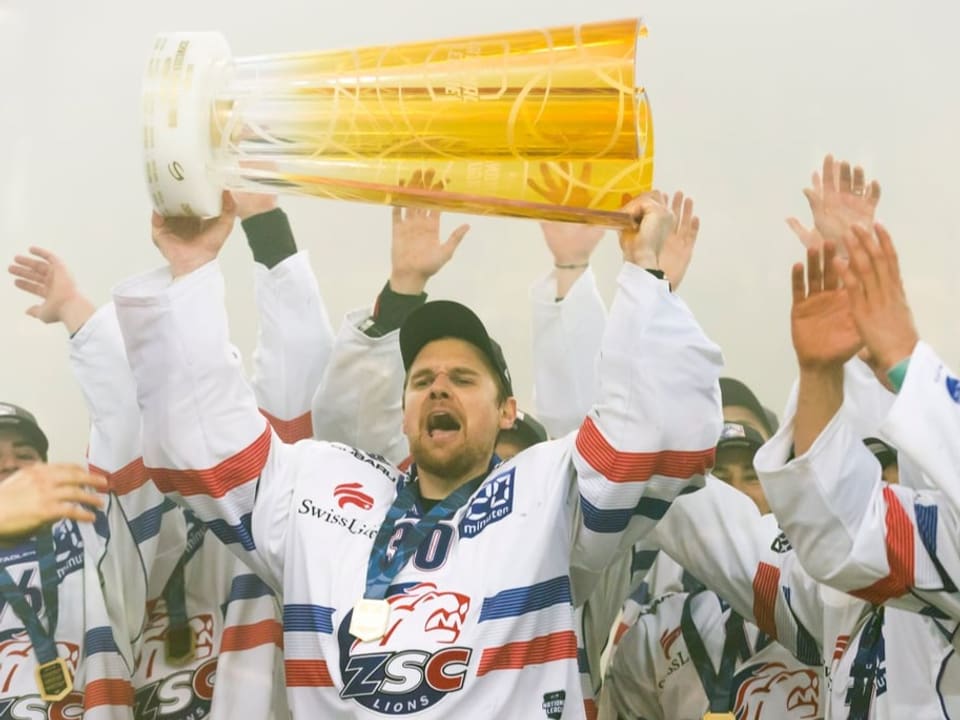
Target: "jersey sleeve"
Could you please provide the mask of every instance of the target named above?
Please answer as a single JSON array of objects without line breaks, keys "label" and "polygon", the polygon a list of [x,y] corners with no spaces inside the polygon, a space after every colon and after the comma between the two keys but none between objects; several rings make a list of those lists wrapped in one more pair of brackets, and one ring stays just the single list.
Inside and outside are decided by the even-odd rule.
[{"label": "jersey sleeve", "polygon": [[271,268],[255,262],[255,294],[258,319],[257,343],[253,355],[253,386],[260,408],[282,440],[291,443],[312,436],[310,400],[320,383],[333,346],[333,332],[307,252],[300,251]]},{"label": "jersey sleeve", "polygon": [[720,432],[721,416],[718,380],[722,359],[719,349],[705,335],[684,303],[670,292],[668,284],[635,265],[625,264],[618,278],[618,291],[610,312],[600,352],[598,397],[572,440],[576,483],[572,498],[575,510],[571,566],[597,573],[644,536],[664,514],[674,499],[703,485],[705,472],[713,465],[715,441]]},{"label": "jersey sleeve", "polygon": [[597,359],[606,322],[606,309],[597,289],[593,270],[587,269],[561,301],[556,300],[556,278],[553,272],[534,285],[531,290],[533,348],[534,398],[535,413],[551,437],[561,437],[577,429],[590,410],[597,393]]},{"label": "jersey sleeve", "polygon": [[[960,529],[957,513],[944,493],[915,488],[931,486],[931,479],[922,479],[912,457],[901,450],[900,459],[902,486],[883,483],[879,463],[863,444],[857,417],[846,402],[803,456],[791,457],[794,419],[790,414],[778,434],[756,455],[755,463],[769,503],[806,569],[820,582],[876,605],[887,603],[913,610],[918,605],[912,591],[952,593],[955,588],[953,581],[960,569],[957,539]],[[908,422],[936,435],[938,418],[928,425],[927,416],[915,406]]]},{"label": "jersey sleeve", "polygon": [[384,457],[394,464],[402,462],[409,455],[408,443],[402,432],[402,392],[404,373],[399,346],[399,331],[395,330],[380,337],[370,337],[361,330],[361,324],[371,316],[370,307],[353,311],[347,315],[335,339],[331,359],[313,399],[313,429],[315,438],[362,448]]},{"label": "jersey sleeve", "polygon": [[296,459],[306,440],[293,446],[282,443],[259,410],[254,393],[244,377],[239,353],[230,344],[223,294],[223,280],[218,264],[213,261],[173,283],[167,268],[126,280],[115,289],[115,301],[129,360],[136,380],[138,400],[142,410],[144,463],[158,488],[192,510],[226,546],[275,589],[279,587],[288,518],[296,474]]},{"label": "jersey sleeve", "polygon": [[805,663],[818,664],[821,660],[823,637],[823,605],[818,584],[803,568],[772,515],[761,515],[752,500],[722,481],[710,476],[704,489],[677,499],[654,531],[652,539],[685,570],[727,602],[743,617],[752,622]]},{"label": "jersey sleeve", "polygon": [[111,302],[96,311],[70,341],[70,364],[85,400],[90,420],[88,459],[90,470],[107,478],[112,492],[117,499],[116,514],[124,518],[140,556],[137,560],[147,574],[147,598],[159,597],[184,548],[186,528],[182,514],[173,502],[166,499],[149,479],[142,460],[141,421],[134,378],[127,359],[115,309]]}]

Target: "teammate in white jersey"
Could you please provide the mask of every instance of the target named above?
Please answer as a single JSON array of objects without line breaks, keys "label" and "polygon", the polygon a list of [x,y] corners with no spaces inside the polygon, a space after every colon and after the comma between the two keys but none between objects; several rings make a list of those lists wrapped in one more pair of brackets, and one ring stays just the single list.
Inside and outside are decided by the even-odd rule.
[{"label": "teammate in white jersey", "polygon": [[[713,437],[719,432],[718,353],[667,285],[643,269],[657,270],[657,253],[673,222],[668,209],[646,196],[627,209],[645,212],[638,230],[623,234],[625,264],[605,337],[599,400],[576,437],[537,445],[496,469],[489,466],[497,431],[513,424],[514,402],[500,390],[486,336],[461,324],[470,312],[454,308],[454,328],[434,324],[446,304],[430,303],[407,320],[401,340],[409,370],[404,413],[405,428],[417,464],[408,476],[364,453],[341,446],[307,442],[288,447],[276,441],[259,414],[227,342],[216,255],[232,224],[229,218],[212,221],[194,238],[177,237],[161,225],[154,236],[172,266],[119,285],[115,299],[144,414],[145,459],[154,475],[209,523],[218,523],[234,540],[231,546],[284,595],[287,685],[293,713],[318,716],[531,717],[583,716],[570,603],[570,566],[598,569],[653,526],[652,517],[687,488],[697,487],[713,455]],[[442,333],[416,340],[418,328]],[[433,526],[420,543],[421,520]],[[386,566],[380,560],[391,544]]]},{"label": "teammate in white jersey", "polygon": [[93,478],[74,467],[44,465],[49,442],[31,413],[9,403],[0,403],[0,578],[0,717],[40,719],[83,716],[92,720],[132,720],[132,694],[133,648],[142,624],[146,582],[139,553],[113,496],[91,496],[93,491],[105,491],[107,482]]},{"label": "teammate in white jersey", "polygon": [[[758,720],[815,720],[823,717],[820,695],[823,675],[819,657],[813,654],[805,663],[738,613],[711,591],[670,593],[654,600],[648,607],[629,615],[626,608],[615,650],[603,684],[599,716],[604,720],[698,720],[709,712]],[[718,444],[714,475],[750,497],[761,512],[769,512],[753,467],[753,455],[765,441],[759,430],[744,423],[726,422]],[[747,398],[743,391],[731,393],[731,398]],[[753,410],[749,413],[760,422],[765,416]],[[760,406],[753,400],[739,400],[742,404]]]}]

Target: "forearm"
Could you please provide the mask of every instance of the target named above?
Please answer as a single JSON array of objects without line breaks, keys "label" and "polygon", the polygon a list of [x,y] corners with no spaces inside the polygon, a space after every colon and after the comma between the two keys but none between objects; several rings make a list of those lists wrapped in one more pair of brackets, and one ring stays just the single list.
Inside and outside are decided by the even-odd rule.
[{"label": "forearm", "polygon": [[841,407],[843,403],[843,387],[844,379],[842,366],[812,369],[801,367],[800,372],[794,433],[794,454],[799,455],[806,453]]}]

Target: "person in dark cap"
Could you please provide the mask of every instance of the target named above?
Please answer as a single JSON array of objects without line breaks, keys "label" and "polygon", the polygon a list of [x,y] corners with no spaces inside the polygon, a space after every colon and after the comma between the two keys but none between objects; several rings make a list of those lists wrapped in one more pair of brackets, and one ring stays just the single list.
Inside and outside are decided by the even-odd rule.
[{"label": "person in dark cap", "polygon": [[744,423],[754,428],[762,430],[764,441],[773,435],[777,427],[776,416],[762,405],[753,391],[741,381],[730,377],[720,377],[720,384],[724,416],[727,421]]},{"label": "person in dark cap", "polygon": [[11,403],[0,403],[0,481],[17,469],[33,463],[46,461],[49,444],[46,436],[40,428],[33,414],[23,408]]},{"label": "person in dark cap", "polygon": [[753,464],[754,455],[764,443],[765,439],[758,430],[748,424],[725,421],[717,446],[716,464],[713,470],[714,475],[750,497],[763,515],[770,510]]}]

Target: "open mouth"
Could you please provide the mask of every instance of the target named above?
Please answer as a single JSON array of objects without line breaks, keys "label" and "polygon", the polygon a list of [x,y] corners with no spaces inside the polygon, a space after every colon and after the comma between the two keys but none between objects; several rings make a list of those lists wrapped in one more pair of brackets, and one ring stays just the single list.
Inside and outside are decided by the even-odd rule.
[{"label": "open mouth", "polygon": [[803,706],[811,707],[815,709],[818,705],[818,688],[809,685],[808,687],[795,689],[789,696],[787,704],[787,709],[792,711]]},{"label": "open mouth", "polygon": [[460,423],[451,413],[444,411],[438,411],[430,414],[427,419],[426,429],[430,438],[437,438],[449,435],[457,432],[462,428]]}]

